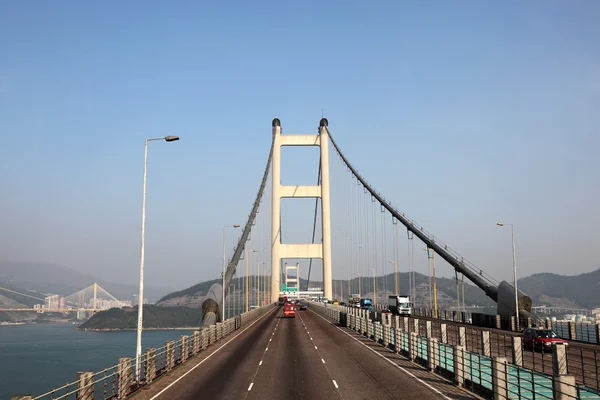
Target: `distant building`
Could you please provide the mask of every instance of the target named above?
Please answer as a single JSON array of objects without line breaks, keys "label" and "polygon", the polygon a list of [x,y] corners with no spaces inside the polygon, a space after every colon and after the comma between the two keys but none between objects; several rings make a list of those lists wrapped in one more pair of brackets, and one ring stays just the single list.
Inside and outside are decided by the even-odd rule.
[{"label": "distant building", "polygon": [[60,297],[59,306],[60,310],[64,310],[65,306],[65,299],[64,297]]},{"label": "distant building", "polygon": [[45,306],[44,308],[50,311],[57,311],[59,308],[59,295],[52,295],[45,297]]}]

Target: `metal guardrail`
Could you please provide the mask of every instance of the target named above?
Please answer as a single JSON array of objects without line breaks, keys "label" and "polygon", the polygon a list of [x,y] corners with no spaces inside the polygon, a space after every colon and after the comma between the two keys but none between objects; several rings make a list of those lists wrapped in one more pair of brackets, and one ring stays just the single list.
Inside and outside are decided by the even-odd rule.
[{"label": "metal guardrail", "polygon": [[477,329],[446,323],[442,320],[426,320],[416,317],[403,317],[340,306],[311,303],[312,310],[350,329],[358,332],[434,372],[447,378],[466,389],[486,398],[560,399],[600,399],[600,358],[597,351],[565,345],[553,345],[550,350],[524,348],[520,336]]},{"label": "metal guardrail", "polygon": [[185,335],[176,341],[168,341],[161,348],[147,348],[141,359],[141,369],[139,379],[135,378],[135,358],[120,358],[117,364],[98,372],[79,372],[77,380],[35,397],[30,395],[16,396],[10,397],[21,400],[72,400],[123,399],[141,388],[150,384],[164,374],[171,371],[228,335],[248,325],[273,308],[275,304],[269,304],[234,317],[215,325],[208,326],[194,332],[191,336]]},{"label": "metal guardrail", "polygon": [[[537,327],[549,329],[553,329],[557,334],[561,338],[573,341],[595,344],[600,344],[600,323],[595,324],[587,322],[557,321],[552,321],[548,318],[539,318],[535,319],[529,318],[520,318],[520,327],[524,328]],[[515,318],[511,317],[479,313],[438,310],[437,319],[469,324],[479,327],[500,329],[513,331],[517,331]],[[424,308],[415,308],[412,315],[422,317],[433,318],[433,314],[432,310]],[[387,308],[382,306],[381,310]]]}]

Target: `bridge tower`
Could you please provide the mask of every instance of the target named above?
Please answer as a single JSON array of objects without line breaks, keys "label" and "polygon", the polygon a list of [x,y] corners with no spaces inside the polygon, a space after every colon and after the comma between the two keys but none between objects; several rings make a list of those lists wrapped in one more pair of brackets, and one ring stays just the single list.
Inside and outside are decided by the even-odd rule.
[{"label": "bridge tower", "polygon": [[[321,118],[318,135],[281,135],[281,121],[276,117],[272,123],[273,144],[272,167],[272,228],[271,259],[272,289],[271,301],[276,302],[280,293],[281,263],[283,259],[292,258],[321,258],[323,262],[324,297],[331,299],[332,295],[331,236],[330,205],[329,156],[328,146],[329,142],[327,127],[328,123],[327,118]],[[321,198],[322,231],[323,243],[315,244],[281,244],[281,198]],[[281,185],[281,146],[320,146],[321,174],[320,185],[310,186],[289,185],[287,186]]]}]

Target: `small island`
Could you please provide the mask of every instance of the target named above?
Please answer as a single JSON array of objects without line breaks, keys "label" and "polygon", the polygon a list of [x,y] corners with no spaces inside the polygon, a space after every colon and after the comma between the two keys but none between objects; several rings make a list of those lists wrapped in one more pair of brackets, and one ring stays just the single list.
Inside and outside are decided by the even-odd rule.
[{"label": "small island", "polygon": [[[143,324],[144,329],[153,329],[157,330],[164,329],[194,329],[200,326],[203,311],[199,308],[184,307],[182,306],[164,307],[153,305],[144,305]],[[133,330],[137,329],[137,324],[138,307],[114,308],[97,313],[77,328],[81,330],[105,331],[128,330]]]}]

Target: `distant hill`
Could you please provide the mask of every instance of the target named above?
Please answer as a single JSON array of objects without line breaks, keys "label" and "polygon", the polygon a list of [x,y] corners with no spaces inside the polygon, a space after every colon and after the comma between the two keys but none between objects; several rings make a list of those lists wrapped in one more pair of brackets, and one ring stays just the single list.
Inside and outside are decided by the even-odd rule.
[{"label": "distant hill", "polygon": [[[19,304],[23,308],[31,307],[44,301],[32,298],[35,297],[43,299],[44,295],[38,292],[29,290],[6,283],[0,283],[0,308],[6,307],[7,308],[16,308]],[[25,296],[17,293],[23,293],[33,297]]]},{"label": "distant hill", "polygon": [[[160,306],[177,306],[200,307],[208,290],[212,285],[221,280],[211,280],[199,283],[183,290],[171,293],[165,296],[156,304]],[[465,301],[467,305],[490,306],[495,305],[484,293],[481,289],[465,281]],[[455,279],[443,278],[437,278],[438,300],[444,300],[448,303],[456,300],[456,284]],[[334,293],[338,300],[344,301],[349,297],[347,280],[334,280]],[[409,292],[409,273],[399,273],[399,293],[404,294]],[[361,281],[361,291],[366,295],[372,295],[372,277],[363,277]],[[395,292],[395,277],[393,273],[386,276],[388,294]],[[416,273],[415,280],[417,286],[427,284],[429,280],[428,276]],[[384,277],[377,277],[377,285],[378,297],[383,296]],[[244,287],[245,278],[232,279],[234,287]],[[322,281],[310,281],[310,288],[318,288],[322,287]],[[306,290],[307,279],[300,278],[300,290]],[[358,285],[358,278],[351,280],[351,285],[354,294]],[[426,302],[424,291],[419,291],[417,301]],[[250,276],[252,281],[256,276]]]},{"label": "distant hill", "polygon": [[[200,325],[202,315],[201,310],[197,308],[181,307],[160,307],[153,305],[144,305],[143,311],[144,315],[143,320],[143,328],[165,328],[188,327],[196,327]],[[79,329],[105,329],[112,330],[137,329],[137,307],[130,308],[118,309],[115,308],[97,313],[79,327]]]},{"label": "distant hill", "polygon": [[584,308],[593,308],[600,307],[600,269],[591,272],[578,275],[570,276],[547,273],[536,274],[518,280],[518,285],[520,290],[527,294],[532,298],[534,305],[551,305],[563,307]]},{"label": "distant hill", "polygon": [[[65,297],[96,282],[105,289],[119,299],[124,300],[133,300],[133,295],[139,291],[137,285],[126,285],[107,281],[62,265],[46,263],[23,263],[0,261],[0,286],[7,285],[35,291],[41,294],[58,294]],[[168,288],[147,287],[145,287],[145,298],[159,298],[170,291]]]}]

